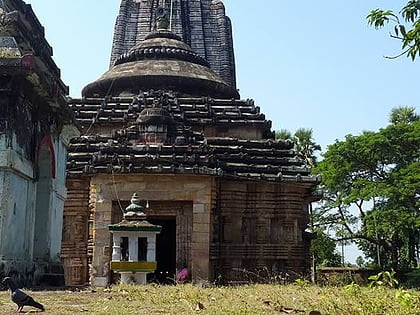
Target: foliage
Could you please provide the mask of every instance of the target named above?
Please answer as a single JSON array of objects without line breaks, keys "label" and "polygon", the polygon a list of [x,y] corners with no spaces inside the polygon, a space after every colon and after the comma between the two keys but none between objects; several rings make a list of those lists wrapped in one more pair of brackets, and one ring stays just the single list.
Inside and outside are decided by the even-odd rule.
[{"label": "foliage", "polygon": [[361,289],[360,285],[355,283],[356,282],[352,282],[352,283],[345,286],[344,287],[345,290],[352,295],[359,296],[361,295]]},{"label": "foliage", "polygon": [[406,274],[405,277],[403,285],[406,288],[415,288],[420,289],[420,269],[417,269]]},{"label": "foliage", "polygon": [[286,129],[281,129],[275,132],[275,136],[277,140],[285,140],[292,139],[293,136],[292,135],[290,131]]},{"label": "foliage", "polygon": [[382,28],[387,24],[391,23],[393,25],[393,29],[390,34],[391,37],[401,41],[402,45],[402,52],[394,57],[387,57],[390,58],[396,58],[405,54],[413,60],[420,56],[420,22],[419,18],[420,14],[420,0],[409,0],[403,8],[397,13],[391,10],[376,9],[371,11],[367,17],[368,24],[375,27],[377,29]]},{"label": "foliage", "polygon": [[[186,314],[215,315],[228,314],[249,315],[254,314],[269,315],[289,313],[296,313],[300,310],[302,314],[308,314],[312,311],[316,310],[323,314],[351,314],[416,315],[420,307],[420,293],[415,291],[400,291],[383,287],[379,287],[374,290],[369,288],[353,286],[351,289],[343,287],[329,287],[286,285],[249,285],[230,287],[202,286],[195,286],[188,284],[169,286],[146,285],[142,286],[130,286],[121,284],[107,288],[88,288],[79,290],[45,291],[27,291],[36,299],[43,303],[46,307],[46,313],[66,315],[70,314],[83,313],[95,315],[104,314],[114,314],[118,315],[127,314]],[[12,314],[16,308],[7,291],[0,291],[0,313]]]},{"label": "foliage", "polygon": [[313,231],[315,238],[311,243],[311,254],[315,255],[316,263],[319,266],[329,267],[340,266],[342,259],[341,255],[336,251],[336,242],[319,227],[318,227]]},{"label": "foliage", "polygon": [[411,293],[406,290],[399,290],[395,292],[395,297],[398,303],[405,308],[407,308],[411,307],[411,305],[415,304],[416,300],[418,300],[418,297],[417,297]]},{"label": "foliage", "polygon": [[321,272],[318,276],[318,279],[317,284],[324,287],[328,286],[337,287],[346,287],[349,285],[357,283],[357,285],[364,284],[364,283],[357,278],[353,272],[349,271],[342,271],[344,272],[339,272],[328,275],[323,275]]},{"label": "foliage", "polygon": [[387,268],[416,267],[416,247],[420,240],[420,215],[419,211],[420,201],[420,122],[417,118],[407,121],[397,122],[375,132],[366,131],[357,136],[347,135],[344,141],[339,141],[329,146],[316,170],[322,175],[324,188],[324,198],[321,205],[322,214],[321,223],[335,229],[337,237],[343,240],[356,240],[367,256],[375,261],[378,266]]},{"label": "foliage", "polygon": [[321,151],[320,145],[316,144],[313,138],[313,129],[299,128],[295,132],[292,136],[291,132],[286,129],[282,129],[276,132],[276,140],[292,140],[294,143],[294,148],[297,152],[304,160],[308,166],[313,167],[316,163],[316,152]]},{"label": "foliage", "polygon": [[410,106],[403,106],[396,108],[392,109],[390,116],[389,121],[392,124],[407,123],[411,123],[420,120],[420,116],[416,114],[416,111],[414,107]]},{"label": "foliage", "polygon": [[382,286],[393,288],[397,287],[399,283],[395,276],[395,271],[383,271],[375,275],[373,275],[368,278],[370,280],[369,287],[373,287]]},{"label": "foliage", "polygon": [[357,260],[355,261],[357,266],[360,268],[364,268],[366,265],[365,259],[361,256],[359,256],[355,259]]},{"label": "foliage", "polygon": [[300,287],[306,287],[311,285],[311,282],[305,279],[299,278],[294,281],[294,284]]}]

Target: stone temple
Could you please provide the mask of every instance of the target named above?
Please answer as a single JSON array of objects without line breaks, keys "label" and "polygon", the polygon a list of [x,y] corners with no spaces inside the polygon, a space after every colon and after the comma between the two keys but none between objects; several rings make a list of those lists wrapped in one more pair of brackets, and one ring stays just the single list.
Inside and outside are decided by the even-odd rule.
[{"label": "stone temple", "polygon": [[243,281],[267,279],[268,275],[301,275],[308,271],[310,234],[305,231],[308,223],[308,205],[319,197],[314,193],[320,178],[313,176],[291,141],[276,141],[269,121],[252,100],[241,100],[236,88],[231,26],[220,0],[184,0],[172,2],[145,0],[123,0],[116,23],[110,69],[83,89],[82,98],[69,100],[69,104],[83,130],[81,136],[72,139],[67,164],[67,178],[68,196],[64,209],[62,252],[67,284],[78,285],[88,283],[105,287],[115,279],[110,267],[112,244],[109,226],[120,222],[134,192],[141,201],[150,222],[163,227],[156,241],[157,270],[154,279],[165,282],[182,269],[188,268],[193,282],[239,283]]}]

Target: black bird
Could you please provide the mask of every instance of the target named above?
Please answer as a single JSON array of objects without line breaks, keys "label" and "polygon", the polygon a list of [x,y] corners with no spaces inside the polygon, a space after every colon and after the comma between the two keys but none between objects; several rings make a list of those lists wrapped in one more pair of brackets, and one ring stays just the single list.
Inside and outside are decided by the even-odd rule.
[{"label": "black bird", "polygon": [[11,298],[13,302],[17,304],[18,308],[17,310],[20,314],[24,306],[29,306],[34,307],[42,311],[44,311],[45,310],[43,305],[37,302],[30,296],[21,290],[20,290],[16,284],[10,277],[7,277],[3,279],[2,283],[8,286],[11,292]]}]

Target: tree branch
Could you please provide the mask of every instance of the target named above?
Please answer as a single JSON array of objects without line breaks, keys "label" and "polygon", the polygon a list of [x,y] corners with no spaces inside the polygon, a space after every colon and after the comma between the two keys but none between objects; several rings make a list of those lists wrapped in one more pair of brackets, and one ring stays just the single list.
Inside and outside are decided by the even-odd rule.
[{"label": "tree branch", "polygon": [[341,223],[349,233],[351,235],[355,235],[355,234],[348,224],[343,211],[341,205],[340,205],[338,206],[337,207],[338,211],[342,219],[342,223]]},{"label": "tree branch", "polygon": [[408,53],[412,47],[409,48],[401,53],[395,56],[384,56],[384,58],[389,59],[396,59]]},{"label": "tree branch", "polygon": [[365,235],[355,234],[353,235],[348,237],[344,237],[335,239],[333,240],[337,242],[343,241],[356,240],[364,240],[376,245],[379,245],[384,247],[388,250],[391,250],[393,247],[392,243],[388,241],[384,240],[380,240],[370,237],[369,237]]},{"label": "tree branch", "polygon": [[364,211],[362,205],[363,207],[363,200],[360,200],[359,204],[357,201],[355,203],[358,208],[361,215],[362,220],[365,216],[366,215]]}]

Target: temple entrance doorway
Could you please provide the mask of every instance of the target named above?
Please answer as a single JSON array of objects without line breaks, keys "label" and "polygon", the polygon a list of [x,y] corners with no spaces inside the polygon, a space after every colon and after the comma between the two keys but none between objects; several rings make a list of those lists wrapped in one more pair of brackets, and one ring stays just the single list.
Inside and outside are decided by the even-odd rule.
[{"label": "temple entrance doorway", "polygon": [[151,217],[147,219],[151,224],[163,226],[160,234],[157,235],[156,244],[156,251],[157,271],[149,276],[150,281],[162,284],[173,284],[174,282],[176,270],[176,217],[167,217],[163,218],[155,217]]}]

